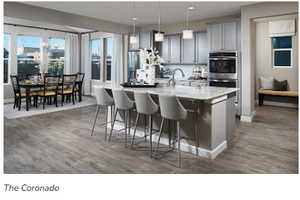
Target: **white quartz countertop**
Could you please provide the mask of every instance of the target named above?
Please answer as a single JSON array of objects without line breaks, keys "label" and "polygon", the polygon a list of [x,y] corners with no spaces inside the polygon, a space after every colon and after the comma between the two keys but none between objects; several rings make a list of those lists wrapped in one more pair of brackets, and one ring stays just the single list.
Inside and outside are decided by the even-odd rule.
[{"label": "white quartz countertop", "polygon": [[124,88],[120,86],[116,87],[114,87],[110,84],[104,84],[100,86],[102,86],[107,89],[118,88],[122,88],[125,90],[123,91],[132,92],[137,91],[144,92],[148,92],[149,94],[158,95],[163,94],[170,95],[174,95],[178,97],[179,98],[183,98],[199,100],[210,100],[223,96],[233,93],[239,90],[240,89],[235,88],[217,87],[213,87],[209,86],[200,88],[201,87],[197,87],[185,86],[180,85],[173,87],[167,87],[145,88]]}]

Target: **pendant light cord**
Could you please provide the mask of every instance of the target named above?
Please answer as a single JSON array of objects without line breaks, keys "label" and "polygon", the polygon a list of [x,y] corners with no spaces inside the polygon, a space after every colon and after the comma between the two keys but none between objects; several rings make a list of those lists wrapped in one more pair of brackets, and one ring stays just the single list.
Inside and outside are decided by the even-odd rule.
[{"label": "pendant light cord", "polygon": [[158,32],[160,33],[161,19],[160,5],[160,2],[158,2],[159,18],[158,19]]},{"label": "pendant light cord", "polygon": [[187,9],[186,14],[186,29],[188,29],[189,25],[188,21],[189,19],[189,9]]}]

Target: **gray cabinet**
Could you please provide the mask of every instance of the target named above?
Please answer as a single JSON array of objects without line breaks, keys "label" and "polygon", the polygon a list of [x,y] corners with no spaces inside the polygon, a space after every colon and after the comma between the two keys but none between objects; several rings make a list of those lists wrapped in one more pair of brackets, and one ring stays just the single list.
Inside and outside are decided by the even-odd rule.
[{"label": "gray cabinet", "polygon": [[169,54],[169,47],[170,49],[169,44],[169,36],[165,35],[164,38],[164,40],[162,44],[162,51],[161,55],[163,59],[165,62],[166,63],[170,63]]},{"label": "gray cabinet", "polygon": [[207,64],[208,62],[208,54],[209,50],[208,49],[208,45],[207,32],[199,32],[195,33],[195,53],[196,57],[195,59],[195,63],[200,64]]},{"label": "gray cabinet", "polygon": [[175,34],[177,35],[169,35],[169,57],[170,63],[175,64],[179,64],[180,62],[181,43],[181,38],[180,34]]},{"label": "gray cabinet", "polygon": [[212,51],[229,50],[234,51],[239,50],[238,34],[239,30],[239,22],[237,21],[230,21],[226,22],[209,24],[208,25],[208,32],[209,50]]},{"label": "gray cabinet", "polygon": [[195,63],[195,34],[193,38],[194,39],[186,40],[182,39],[181,42],[181,64],[191,64]]},{"label": "gray cabinet", "polygon": [[222,39],[223,32],[223,28],[222,24],[212,24],[208,26],[209,45],[210,52],[211,51],[217,51],[223,49],[223,37]]},{"label": "gray cabinet", "polygon": [[235,22],[228,22],[223,24],[223,48],[227,50],[237,50],[237,23]]},{"label": "gray cabinet", "polygon": [[140,32],[139,35],[139,47],[140,49],[144,49],[146,48],[148,49],[152,47],[152,32],[148,31],[150,32]]}]

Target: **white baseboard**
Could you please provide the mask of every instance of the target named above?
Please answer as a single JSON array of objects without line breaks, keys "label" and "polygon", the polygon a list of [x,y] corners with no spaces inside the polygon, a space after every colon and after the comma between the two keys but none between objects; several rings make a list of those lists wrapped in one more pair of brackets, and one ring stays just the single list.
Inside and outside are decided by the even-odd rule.
[{"label": "white baseboard", "polygon": [[240,119],[241,121],[251,123],[253,121],[253,117],[254,117],[256,111],[253,111],[251,115],[241,115]]},{"label": "white baseboard", "polygon": [[[264,100],[263,106],[264,105],[276,106],[281,107],[296,108],[298,108],[298,104],[284,102],[280,102],[268,101]],[[258,105],[258,100],[257,103]]]},{"label": "white baseboard", "polygon": [[4,99],[4,104],[10,103],[14,103],[14,98],[8,98]]},{"label": "white baseboard", "polygon": [[[188,143],[186,140],[182,139],[180,144],[181,146],[181,151],[187,152],[203,157],[210,159],[214,159],[222,152],[227,148],[227,141],[224,141],[215,148],[216,149],[210,150],[199,147],[198,148],[193,145]],[[116,122],[114,126],[115,131],[116,130],[120,130],[124,128],[125,127],[121,124],[117,122]],[[136,132],[136,136],[139,137],[143,137],[144,135],[144,131],[140,129],[137,129]],[[162,137],[160,140],[160,144],[168,145],[168,138],[166,138]],[[159,141],[158,140],[158,135],[153,135],[152,137],[152,141],[155,142]],[[148,141],[150,139],[148,135],[147,138]],[[173,145],[177,146],[177,142]],[[131,131],[131,134],[133,134],[133,131]],[[110,125],[107,126],[110,128]],[[197,152],[198,149],[198,154]]]}]

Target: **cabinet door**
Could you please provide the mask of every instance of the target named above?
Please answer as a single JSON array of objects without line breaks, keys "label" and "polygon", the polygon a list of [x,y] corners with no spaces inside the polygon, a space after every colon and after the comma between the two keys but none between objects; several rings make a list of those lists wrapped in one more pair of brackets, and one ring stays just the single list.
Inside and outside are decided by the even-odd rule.
[{"label": "cabinet door", "polygon": [[181,63],[184,64],[191,64],[195,63],[195,34],[193,38],[194,39],[187,40],[183,40],[182,38],[181,45],[181,51],[182,49],[181,56]]},{"label": "cabinet door", "polygon": [[142,49],[150,49],[151,47],[151,36],[152,36],[151,32],[140,32],[139,35],[139,47]]},{"label": "cabinet door", "polygon": [[237,22],[225,22],[227,23],[223,23],[223,49],[228,50],[237,50]]},{"label": "cabinet door", "polygon": [[130,38],[133,34],[134,33],[130,33],[129,36],[128,43],[129,41],[129,50],[135,50],[139,49],[139,33],[136,33],[136,35],[138,39],[137,43],[133,44],[130,43]]},{"label": "cabinet door", "polygon": [[208,49],[208,45],[207,32],[199,32],[197,33],[196,34],[196,63],[201,64],[207,64],[208,62],[208,54],[209,50]]},{"label": "cabinet door", "polygon": [[181,50],[180,46],[181,42],[181,38],[179,34],[177,35],[170,35],[169,38],[169,48],[170,54],[169,52],[170,58],[170,63],[176,64],[180,63],[180,54]]},{"label": "cabinet door", "polygon": [[161,55],[163,59],[165,62],[166,63],[170,63],[169,54],[169,37],[165,35],[164,38],[164,40],[162,44],[162,55]]},{"label": "cabinet door", "polygon": [[222,31],[223,27],[222,24],[210,24],[208,29],[209,39],[209,47],[210,51],[215,51],[222,50],[223,48],[223,30]]}]

